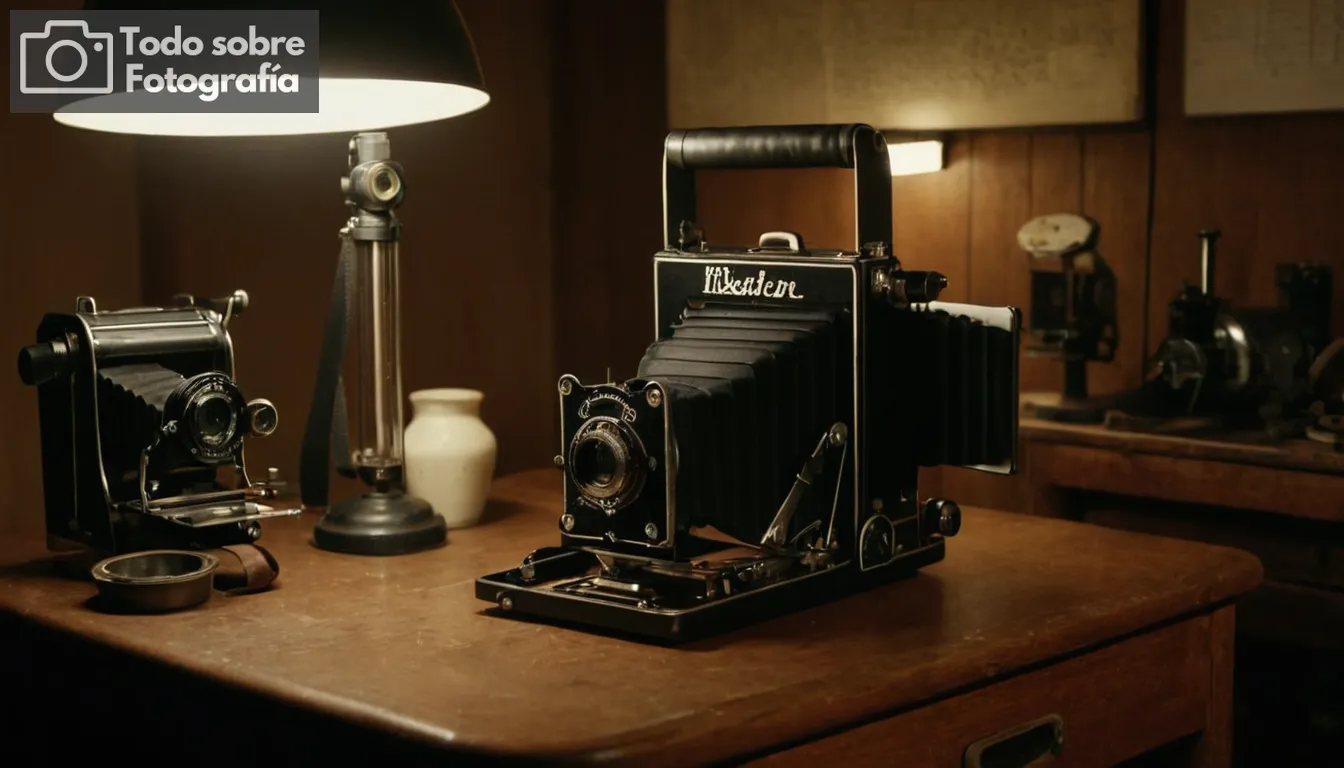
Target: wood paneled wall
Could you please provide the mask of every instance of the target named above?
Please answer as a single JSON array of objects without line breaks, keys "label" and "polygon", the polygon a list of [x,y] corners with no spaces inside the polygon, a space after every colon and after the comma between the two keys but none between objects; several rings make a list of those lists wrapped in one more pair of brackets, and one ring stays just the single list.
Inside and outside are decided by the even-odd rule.
[{"label": "wood paneled wall", "polygon": [[666,129],[663,3],[622,0],[565,0],[556,28],[557,66],[554,83],[557,121],[554,134],[555,297],[555,353],[558,367],[545,383],[554,388],[560,372],[573,373],[585,382],[605,381],[608,368],[614,379],[630,378],[653,333],[652,254],[662,246],[661,173],[663,141]]},{"label": "wood paneled wall", "polygon": [[[394,156],[408,169],[402,272],[404,388],[467,386],[485,391],[484,418],[500,439],[499,472],[548,463],[557,448],[556,380],[563,369],[592,378],[635,362],[652,325],[648,257],[660,242],[659,169],[664,119],[661,4],[606,0],[458,0],[473,35],[493,100],[485,110],[453,120],[392,130]],[[0,247],[10,294],[0,307],[2,354],[11,355],[30,341],[43,312],[71,310],[76,295],[93,294],[105,309],[164,302],[180,291],[214,296],[244,287],[253,298],[250,310],[232,324],[240,382],[248,395],[270,397],[281,411],[281,430],[249,448],[249,461],[294,479],[345,209],[337,184],[345,166],[347,135],[230,139],[142,139],[79,131],[56,125],[48,115],[3,115],[6,239]],[[0,447],[0,530],[40,528],[42,500],[35,393],[22,386],[12,368],[0,377],[5,444]]]},{"label": "wood paneled wall", "polygon": [[[494,101],[483,111],[454,121],[393,130],[394,149],[410,176],[403,263],[405,387],[470,386],[485,390],[485,418],[501,439],[500,471],[545,463],[556,450],[555,381],[562,371],[588,379],[629,376],[651,334],[651,254],[660,244],[661,140],[665,127],[662,3],[612,0],[459,0],[476,40]],[[1233,301],[1271,302],[1274,262],[1310,258],[1335,264],[1337,293],[1344,285],[1344,231],[1335,225],[1344,197],[1344,114],[1188,120],[1181,113],[1183,2],[1153,3],[1153,120],[1127,128],[969,133],[952,137],[946,171],[893,179],[896,253],[910,267],[938,269],[950,277],[949,299],[1027,306],[1028,260],[1015,244],[1015,230],[1034,214],[1079,210],[1101,223],[1100,249],[1119,275],[1120,346],[1116,362],[1091,368],[1093,391],[1110,391],[1140,382],[1145,354],[1161,336],[1167,299],[1198,271],[1196,229],[1216,225],[1225,231],[1217,289]],[[7,172],[3,218],[9,234],[0,251],[11,292],[0,309],[0,339],[11,354],[30,339],[42,312],[69,309],[76,294],[92,294],[109,307],[161,301],[179,291],[218,295],[242,286],[252,294],[254,307],[234,325],[240,377],[248,392],[274,399],[282,413],[281,432],[256,446],[249,458],[294,476],[341,223],[345,215],[337,187],[347,136],[214,140],[142,140],[66,129],[44,115],[1,116]],[[795,228],[817,245],[846,245],[853,211],[843,173],[814,171],[707,173],[701,183],[703,222],[713,240],[748,242],[766,229]],[[0,448],[0,529],[41,526],[41,498],[35,397],[11,374],[0,376],[5,445]],[[929,472],[927,491],[943,487],[954,499],[1013,508],[1026,505],[1022,482],[961,471]],[[1047,360],[1023,359],[1022,382],[1025,389],[1056,388],[1060,368]],[[1336,312],[1335,331],[1344,333],[1343,310]]]},{"label": "wood paneled wall", "polygon": [[[1344,114],[1327,114],[1188,119],[1182,113],[1184,3],[1180,2],[1149,3],[1151,119],[1136,127],[959,133],[950,137],[947,168],[940,173],[893,178],[894,251],[907,267],[939,270],[949,277],[948,300],[1013,305],[1029,311],[1029,261],[1016,244],[1016,230],[1033,216],[1056,212],[1081,212],[1100,223],[1099,250],[1117,273],[1120,342],[1114,363],[1090,365],[1089,382],[1093,393],[1111,392],[1142,383],[1146,358],[1165,333],[1167,303],[1185,281],[1197,282],[1199,269],[1197,231],[1208,226],[1223,230],[1215,289],[1233,303],[1274,303],[1273,266],[1280,261],[1313,260],[1334,265],[1336,295],[1344,288],[1344,231],[1334,222],[1344,210]],[[816,245],[846,245],[852,241],[853,202],[844,173],[827,171],[705,173],[701,188],[704,225],[712,242],[753,241],[760,231],[792,227]],[[925,473],[925,492],[943,492],[965,503],[1024,509],[1028,505],[1024,480],[946,469]],[[1022,354],[1021,385],[1024,390],[1056,390],[1062,379],[1060,363]],[[1335,311],[1334,332],[1344,335],[1344,311]]]},{"label": "wood paneled wall", "polygon": [[[0,307],[0,363],[0,414],[0,535],[13,528],[41,525],[42,502],[36,393],[20,382],[14,362],[19,348],[32,342],[40,318],[47,311],[72,311],[78,295],[93,295],[105,306],[132,306],[139,301],[140,260],[138,246],[139,222],[135,183],[135,145],[130,137],[96,134],[58,127],[48,114],[11,114],[7,109],[0,113],[0,153],[7,182],[0,186],[0,218],[5,230],[0,242],[0,284],[5,288]],[[10,8],[66,10],[79,7],[81,3],[58,0],[27,0]]]}]

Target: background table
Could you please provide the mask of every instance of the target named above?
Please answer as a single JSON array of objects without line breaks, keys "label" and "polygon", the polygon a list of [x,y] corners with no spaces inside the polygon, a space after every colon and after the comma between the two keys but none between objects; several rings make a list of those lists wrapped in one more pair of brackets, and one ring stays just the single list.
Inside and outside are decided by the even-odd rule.
[{"label": "background table", "polygon": [[[1109,426],[1063,424],[1031,418],[1025,408],[1020,424],[1027,491],[1021,495],[1034,514],[1080,520],[1123,530],[1146,532],[1240,548],[1255,554],[1264,563],[1264,583],[1238,600],[1237,727],[1241,754],[1265,764],[1321,764],[1335,758],[1344,744],[1344,709],[1337,694],[1344,682],[1344,454],[1326,445],[1305,440],[1270,442],[1263,431],[1216,429],[1160,433],[1137,431],[1146,426],[1123,420]],[[1024,404],[1057,400],[1057,395],[1024,394]]]},{"label": "background table", "polygon": [[307,544],[312,517],[268,523],[262,541],[281,561],[280,588],[256,596],[216,597],[197,611],[154,617],[101,615],[86,607],[92,585],[58,578],[37,543],[8,542],[0,552],[0,625],[8,696],[30,697],[11,726],[28,738],[5,739],[0,750],[69,737],[148,760],[189,749],[194,762],[256,762],[272,758],[420,761],[456,754],[569,759],[647,765],[758,761],[771,765],[840,760],[849,765],[956,765],[972,742],[1048,715],[1061,717],[1069,764],[1109,765],[1166,744],[1176,758],[1207,766],[1228,764],[1234,610],[1230,601],[1260,581],[1260,563],[1244,551],[971,508],[944,561],[907,580],[706,641],[675,649],[489,615],[473,593],[474,577],[515,564],[530,549],[556,543],[559,478],[551,469],[497,480],[485,525],[452,533],[447,548],[398,558],[372,559],[321,552]]},{"label": "background table", "polygon": [[1254,433],[1155,434],[1095,425],[1063,424],[1022,416],[1020,428],[1032,514],[1084,520],[1114,527],[1233,546],[1255,553],[1265,565],[1266,582],[1241,603],[1241,628],[1255,636],[1316,647],[1344,650],[1344,454],[1305,439],[1271,443]]}]

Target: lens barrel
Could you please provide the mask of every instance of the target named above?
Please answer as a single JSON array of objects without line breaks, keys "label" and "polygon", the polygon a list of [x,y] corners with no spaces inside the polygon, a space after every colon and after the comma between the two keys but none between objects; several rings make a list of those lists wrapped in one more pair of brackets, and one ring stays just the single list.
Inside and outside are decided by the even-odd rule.
[{"label": "lens barrel", "polygon": [[637,497],[644,483],[647,457],[638,436],[627,426],[615,419],[607,417],[593,417],[583,424],[572,439],[566,465],[571,478],[582,496],[611,513],[627,505]]},{"label": "lens barrel", "polygon": [[206,463],[221,463],[233,457],[248,431],[247,404],[236,384],[225,374],[218,372],[208,372],[185,379],[166,401],[163,411],[165,422],[174,421],[178,424],[177,436],[186,450],[197,460]]}]

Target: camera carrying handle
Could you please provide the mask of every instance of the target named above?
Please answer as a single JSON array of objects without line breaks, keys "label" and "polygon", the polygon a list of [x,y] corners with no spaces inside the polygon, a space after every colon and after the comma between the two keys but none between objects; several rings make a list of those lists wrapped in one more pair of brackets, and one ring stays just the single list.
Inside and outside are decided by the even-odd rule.
[{"label": "camera carrying handle", "polygon": [[889,253],[892,228],[890,166],[884,137],[869,125],[857,124],[766,126],[674,130],[666,137],[664,159],[664,226],[666,247],[688,250],[700,242],[694,228],[697,221],[696,169],[786,169],[835,167],[853,169],[855,186],[855,251],[869,244],[885,244]]}]

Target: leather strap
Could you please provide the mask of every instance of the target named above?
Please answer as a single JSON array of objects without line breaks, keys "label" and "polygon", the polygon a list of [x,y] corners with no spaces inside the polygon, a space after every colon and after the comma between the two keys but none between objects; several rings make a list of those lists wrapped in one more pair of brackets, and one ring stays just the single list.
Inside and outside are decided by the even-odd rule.
[{"label": "leather strap", "polygon": [[338,260],[312,401],[305,430],[301,452],[299,476],[302,502],[307,508],[325,508],[329,500],[330,468],[334,464],[339,474],[348,477],[355,476],[350,454],[346,405],[341,370],[348,339],[348,327],[355,260],[355,246],[351,238],[343,236]]},{"label": "leather strap", "polygon": [[226,546],[216,550],[219,554],[228,553],[236,557],[241,568],[241,574],[233,568],[222,568],[216,573],[215,588],[223,593],[236,595],[254,593],[269,588],[278,577],[280,571],[278,562],[270,552],[261,546],[252,544]]}]

